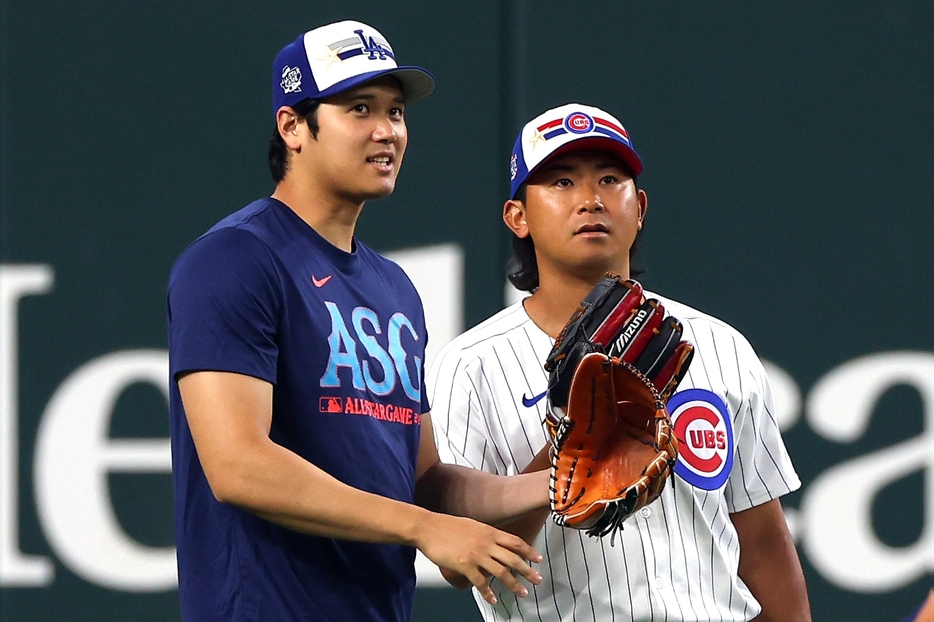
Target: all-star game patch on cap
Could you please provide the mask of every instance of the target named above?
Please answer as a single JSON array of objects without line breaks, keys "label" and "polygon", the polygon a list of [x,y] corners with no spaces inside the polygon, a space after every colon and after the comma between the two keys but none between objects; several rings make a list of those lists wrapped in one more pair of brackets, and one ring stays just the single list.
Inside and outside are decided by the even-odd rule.
[{"label": "all-star game patch on cap", "polygon": [[619,155],[635,177],[642,173],[643,167],[641,159],[633,148],[628,132],[615,117],[595,107],[572,103],[548,111],[538,116],[524,126],[517,139],[510,159],[510,198],[515,198],[520,187],[537,168],[552,156],[578,149],[595,149],[609,151]]},{"label": "all-star game patch on cap", "polygon": [[392,48],[386,39],[375,29],[360,22],[348,20],[319,27],[300,36],[281,50],[274,61],[272,78],[273,104],[273,116],[283,106],[292,106],[305,99],[323,99],[342,92],[384,75],[392,75],[400,81],[407,102],[423,99],[435,90],[435,80],[430,73],[419,67],[398,65]]}]

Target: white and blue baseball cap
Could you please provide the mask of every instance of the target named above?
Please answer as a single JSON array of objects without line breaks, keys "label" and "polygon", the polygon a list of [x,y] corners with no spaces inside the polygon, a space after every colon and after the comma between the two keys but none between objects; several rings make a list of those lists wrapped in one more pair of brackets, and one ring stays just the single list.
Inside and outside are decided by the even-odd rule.
[{"label": "white and blue baseball cap", "polygon": [[628,132],[616,118],[604,111],[594,107],[571,103],[547,111],[526,124],[517,138],[510,161],[510,198],[515,198],[520,187],[537,168],[552,156],[580,149],[593,149],[607,151],[617,154],[636,178],[643,170],[642,160],[633,148]]},{"label": "white and blue baseball cap", "polygon": [[326,25],[307,32],[283,48],[274,60],[272,77],[273,115],[282,106],[292,106],[305,99],[322,99],[342,92],[384,75],[392,75],[398,79],[408,102],[425,98],[435,90],[435,80],[429,72],[419,67],[397,65],[395,54],[387,40],[375,29],[361,22],[348,20]]}]

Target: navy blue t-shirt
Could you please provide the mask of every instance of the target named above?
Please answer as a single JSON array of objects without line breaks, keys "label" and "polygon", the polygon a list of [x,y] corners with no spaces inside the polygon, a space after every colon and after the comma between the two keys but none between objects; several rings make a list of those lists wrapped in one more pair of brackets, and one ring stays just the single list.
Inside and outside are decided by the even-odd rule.
[{"label": "navy blue t-shirt", "polygon": [[262,198],[218,223],[183,252],[172,269],[168,291],[172,453],[176,534],[182,616],[185,621],[409,621],[415,588],[413,547],[371,544],[304,535],[215,500],[195,451],[178,390],[177,379],[182,373],[201,370],[237,372],[274,384],[271,438],[350,486],[404,502],[413,502],[421,414],[428,410],[422,362],[427,338],[422,306],[416,290],[400,267],[356,241],[352,254],[333,247],[279,200]]}]

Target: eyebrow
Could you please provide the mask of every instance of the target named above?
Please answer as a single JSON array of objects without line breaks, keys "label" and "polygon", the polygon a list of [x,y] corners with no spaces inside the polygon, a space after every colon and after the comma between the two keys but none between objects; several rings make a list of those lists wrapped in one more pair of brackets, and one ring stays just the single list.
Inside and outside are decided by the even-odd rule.
[{"label": "eyebrow", "polygon": [[[361,100],[370,101],[377,99],[377,95],[374,93],[361,92],[353,95],[348,95],[339,101],[348,102]],[[393,98],[393,102],[405,104],[404,94]]]},{"label": "eyebrow", "polygon": [[[573,173],[581,167],[573,165],[558,163],[546,164],[540,168],[540,172]],[[597,168],[601,170],[608,169],[612,169],[625,170],[622,165],[612,160],[601,161],[597,160]]]}]

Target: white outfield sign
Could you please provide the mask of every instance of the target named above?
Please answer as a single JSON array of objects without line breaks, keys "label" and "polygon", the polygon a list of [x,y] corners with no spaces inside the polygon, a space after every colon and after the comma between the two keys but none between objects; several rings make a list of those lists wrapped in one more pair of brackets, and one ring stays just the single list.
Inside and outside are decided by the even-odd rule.
[{"label": "white outfield sign", "polygon": [[[825,580],[849,592],[874,593],[893,591],[922,578],[934,564],[934,354],[926,352],[883,352],[847,361],[824,374],[804,397],[790,374],[766,362],[775,397],[778,421],[784,431],[801,424],[826,441],[847,444],[861,441],[880,397],[892,386],[909,385],[922,399],[925,427],[919,436],[841,462],[806,480],[799,510],[786,510],[802,554]],[[107,473],[169,473],[170,467],[169,439],[109,439],[108,432],[115,402],[128,386],[143,382],[157,387],[167,398],[168,360],[164,350],[133,349],[108,353],[79,366],[55,389],[41,416],[32,456],[37,516],[43,533],[55,557],[77,576],[94,585],[127,592],[158,592],[176,588],[175,548],[146,546],[127,534],[116,516],[107,486]],[[22,297],[48,295],[55,284],[51,265],[0,265],[0,588],[42,588],[55,583],[55,566],[51,558],[22,551],[19,520],[23,513],[18,493],[21,476],[19,429],[18,310]],[[425,303],[430,338],[428,358],[462,329],[463,255],[458,247],[447,244],[391,254],[411,276]],[[920,537],[909,546],[892,547],[877,537],[870,512],[878,492],[892,483],[918,471],[925,473],[923,494],[925,523]],[[419,556],[419,586],[446,585],[431,564]]]}]

